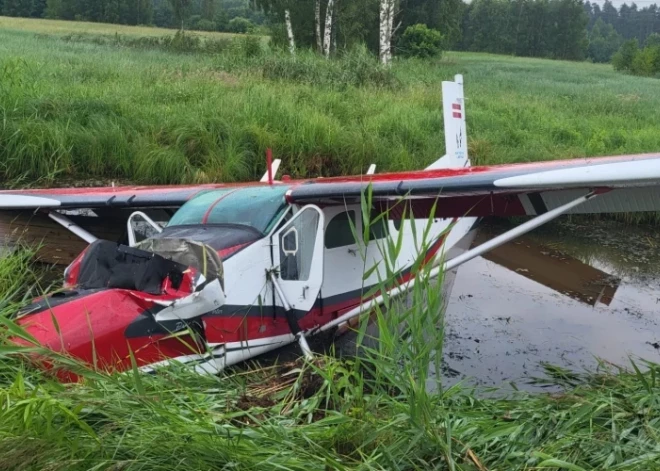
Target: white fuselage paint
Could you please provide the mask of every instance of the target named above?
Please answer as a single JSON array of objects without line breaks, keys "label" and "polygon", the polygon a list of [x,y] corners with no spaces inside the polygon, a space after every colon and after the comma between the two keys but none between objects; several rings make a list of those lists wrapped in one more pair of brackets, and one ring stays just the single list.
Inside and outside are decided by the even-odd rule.
[{"label": "white fuselage paint", "polygon": [[[338,298],[351,296],[353,292],[379,284],[379,280],[386,279],[383,256],[387,246],[386,239],[372,240],[365,246],[361,238],[363,231],[360,204],[350,205],[327,206],[323,208],[323,232],[338,213],[351,210],[355,212],[355,231],[359,235],[358,243],[334,248],[324,247],[321,260],[316,261],[316,269],[322,270],[322,281],[317,295],[323,300],[324,307]],[[268,236],[234,255],[224,263],[226,305],[252,306],[258,312],[260,305],[272,305],[277,298],[267,274],[273,267],[271,252],[277,250],[275,238],[270,236],[278,229],[274,229]],[[429,223],[427,219],[415,220],[413,228],[409,220],[403,221],[399,229],[403,231],[401,250],[395,262],[394,272],[401,272],[409,268],[420,257],[420,252],[444,235],[444,242],[431,265],[437,265],[444,261],[444,256],[470,232],[478,218],[464,218],[456,219],[438,218]],[[470,166],[467,142],[466,115],[462,75],[455,75],[455,81],[446,81],[442,83],[444,129],[446,149],[446,155],[430,165],[425,169],[452,168],[462,168]],[[195,369],[200,372],[215,372],[232,365],[291,343],[295,341],[294,335],[286,334],[239,342],[215,342],[209,337],[209,354],[183,357],[177,359],[184,362],[195,361]],[[394,1],[382,0],[381,5],[381,26],[381,60],[389,61],[389,44],[383,41],[383,34],[391,35],[391,21],[393,14]],[[400,234],[395,224],[389,221],[389,236],[396,242]],[[420,240],[427,229],[425,241]],[[375,265],[379,265],[378,269],[369,271]],[[364,273],[371,273],[365,280]],[[302,208],[295,207],[294,212]]]},{"label": "white fuselage paint", "polygon": [[[320,296],[325,301],[378,283],[379,271],[382,280],[384,274],[382,252],[385,246],[385,239],[371,241],[362,248],[357,244],[328,249],[324,247],[323,280]],[[228,259],[224,264],[225,284],[225,304],[249,306],[257,312],[260,305],[272,305],[273,288],[266,275],[267,270],[271,269],[270,237],[265,237]],[[188,355],[172,359],[177,362],[188,363],[199,373],[216,373],[227,367],[295,342],[295,335],[287,334],[239,342],[214,342],[209,338],[208,352],[200,355]],[[453,223],[436,257],[431,263],[438,264],[449,250],[468,234],[476,222],[476,218],[461,218],[457,220],[438,218],[432,222],[425,243],[429,245],[443,235]],[[407,219],[400,227],[403,232],[402,249],[396,261],[396,271],[406,270],[419,257],[422,246],[421,238],[429,222],[425,220],[415,220],[415,231]],[[324,230],[333,217],[344,211],[356,211],[356,232],[362,235],[361,210],[359,205],[347,206],[324,207]],[[391,238],[396,241],[400,234],[393,221],[388,221]],[[150,371],[159,366],[169,364],[170,360],[143,367],[143,371]],[[364,280],[363,274],[377,263],[381,265]]]}]

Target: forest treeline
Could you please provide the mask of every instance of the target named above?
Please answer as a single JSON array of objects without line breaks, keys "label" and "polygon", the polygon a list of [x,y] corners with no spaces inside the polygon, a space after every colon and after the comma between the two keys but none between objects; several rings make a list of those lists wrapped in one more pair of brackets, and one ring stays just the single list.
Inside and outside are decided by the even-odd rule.
[{"label": "forest treeline", "polygon": [[134,25],[148,25],[167,28],[179,28],[183,25],[186,29],[214,31],[247,32],[255,26],[264,23],[264,14],[258,9],[253,7],[248,0],[71,0],[0,0],[0,14],[7,16],[85,21]]},{"label": "forest treeline", "polygon": [[[621,5],[618,10],[610,1],[606,1],[602,7],[597,3],[592,3],[588,1],[583,5],[589,18],[588,29],[588,47],[587,56],[595,62],[610,62],[615,54],[623,45],[626,40],[634,40],[634,44],[642,48],[654,42],[656,37],[660,32],[660,9],[655,3],[639,9],[635,3]],[[632,48],[633,41],[627,47]]]},{"label": "forest treeline", "polygon": [[0,0],[0,12],[5,15],[115,23],[134,25],[139,24],[210,31],[251,32],[261,26],[267,27],[275,43],[286,45],[289,40],[285,19],[287,13],[292,34],[298,47],[322,48],[325,39],[321,37],[327,27],[328,10],[333,24],[328,36],[333,50],[347,49],[358,43],[364,43],[374,52],[380,51],[383,5],[391,5],[394,18],[391,38],[393,53],[397,53],[398,40],[408,26],[421,23],[440,32],[446,48],[525,56],[577,60],[588,59],[597,62],[609,62],[626,40],[635,39],[640,49],[644,49],[648,36],[660,33],[660,9],[655,4],[640,8],[634,4],[616,7],[608,0],[603,5],[579,0],[474,0],[469,3],[458,0]]}]

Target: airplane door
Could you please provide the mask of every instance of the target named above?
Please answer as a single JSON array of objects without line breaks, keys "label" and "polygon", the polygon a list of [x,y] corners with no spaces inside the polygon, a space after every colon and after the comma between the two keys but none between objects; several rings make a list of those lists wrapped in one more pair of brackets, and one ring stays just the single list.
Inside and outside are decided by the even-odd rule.
[{"label": "airplane door", "polygon": [[317,206],[309,205],[304,207],[293,216],[278,232],[273,235],[273,251],[274,267],[279,271],[279,275],[274,282],[276,291],[280,291],[276,297],[276,304],[285,308],[287,303],[297,316],[301,316],[310,311],[316,302],[323,283],[323,237],[324,217],[323,213]]}]

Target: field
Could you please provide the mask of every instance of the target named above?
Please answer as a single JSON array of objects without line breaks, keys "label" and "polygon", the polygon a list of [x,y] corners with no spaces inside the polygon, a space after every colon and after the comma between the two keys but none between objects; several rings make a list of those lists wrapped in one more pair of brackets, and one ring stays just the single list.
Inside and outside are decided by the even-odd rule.
[{"label": "field", "polygon": [[[90,34],[81,34],[77,23],[67,23],[76,35],[62,38],[66,22],[17,20],[24,30],[0,29],[0,107],[3,116],[0,131],[0,178],[4,185],[59,185],[74,179],[90,179],[164,183],[200,181],[231,181],[251,179],[263,173],[265,148],[272,147],[276,156],[283,159],[283,170],[293,176],[328,175],[362,172],[373,162],[380,170],[420,168],[444,153],[440,82],[458,73],[464,74],[470,151],[475,163],[496,163],[656,151],[660,150],[660,98],[655,80],[618,74],[610,66],[486,55],[447,53],[441,61],[399,61],[389,70],[380,69],[373,58],[358,50],[330,62],[302,52],[295,60],[249,38],[211,40],[214,52],[175,53],[153,46],[147,41],[130,41],[133,28],[93,25]],[[101,31],[120,33],[119,42]],[[56,29],[59,35],[43,34]]]},{"label": "field", "polygon": [[[364,171],[373,162],[380,171],[419,168],[438,158],[444,151],[440,82],[464,73],[470,153],[478,164],[660,151],[660,99],[656,80],[617,74],[608,66],[488,55],[448,53],[439,61],[397,61],[391,69],[381,69],[372,57],[358,49],[330,62],[301,51],[295,59],[272,49],[260,38],[205,35],[202,40],[159,41],[165,31],[104,25],[1,18],[0,23],[0,185],[5,186],[58,185],[108,181],[158,183],[249,180],[264,173],[264,150],[271,146],[289,175],[331,175]],[[81,384],[64,385],[27,366],[20,354],[40,351],[13,347],[4,341],[7,335],[23,335],[8,318],[24,300],[26,288],[40,286],[30,250],[19,250],[0,261],[0,469],[25,470],[418,470],[477,471],[551,469],[660,470],[660,404],[657,379],[660,365],[638,362],[624,370],[605,365],[600,373],[579,375],[549,366],[546,381],[561,387],[562,393],[533,395],[441,387],[439,370],[443,341],[440,289],[422,274],[408,306],[391,305],[388,316],[378,316],[381,338],[378,347],[353,360],[320,355],[312,365],[289,364],[268,368],[255,365],[204,378],[177,367],[154,375],[104,375],[58,357],[51,361],[82,374]]]},{"label": "field", "polygon": [[[0,16],[0,30],[7,31],[18,31],[54,35],[87,34],[110,35],[118,34],[137,37],[146,36],[160,36],[168,34],[173,34],[177,31],[163,28],[140,26],[119,25],[102,23],[65,21],[61,20],[53,20]],[[195,33],[202,36],[212,38],[224,38],[236,36],[230,33],[204,32],[200,32]]]}]

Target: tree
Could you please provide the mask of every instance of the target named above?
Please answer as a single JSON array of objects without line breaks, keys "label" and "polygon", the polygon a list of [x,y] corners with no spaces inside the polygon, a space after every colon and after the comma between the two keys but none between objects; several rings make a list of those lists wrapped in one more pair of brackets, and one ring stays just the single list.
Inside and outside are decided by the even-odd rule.
[{"label": "tree", "polygon": [[390,63],[391,57],[391,49],[395,11],[395,0],[380,0],[380,4],[379,41],[379,57],[382,64],[386,65]]},{"label": "tree", "polygon": [[637,52],[632,61],[630,69],[635,75],[650,76],[654,76],[660,74],[660,46],[650,46],[652,47],[647,47]]},{"label": "tree", "polygon": [[315,30],[316,48],[319,53],[323,51],[323,42],[321,34],[321,0],[315,0]]},{"label": "tree", "polygon": [[33,7],[32,11],[31,16],[36,18],[40,18],[44,17],[47,4],[46,0],[34,0],[33,3]]},{"label": "tree", "polygon": [[639,47],[637,39],[631,39],[624,42],[619,50],[612,58],[612,63],[615,69],[620,71],[631,70],[634,59],[639,53]]},{"label": "tree", "polygon": [[184,28],[184,22],[190,14],[190,8],[193,0],[169,0],[177,24],[181,24],[180,25],[182,31]]},{"label": "tree", "polygon": [[649,47],[660,46],[660,33],[652,33],[646,38],[645,43],[645,47]]},{"label": "tree", "polygon": [[550,12],[553,24],[550,33],[553,40],[551,44],[552,57],[570,60],[583,60],[587,49],[588,43],[586,28],[588,21],[587,17],[580,0],[556,0],[549,2]]},{"label": "tree", "polygon": [[33,8],[33,0],[4,0],[2,7],[2,12],[5,16],[20,17],[27,17],[31,16]]},{"label": "tree", "polygon": [[201,9],[201,14],[203,18],[210,21],[214,20],[216,13],[216,5],[215,0],[202,0]]},{"label": "tree", "polygon": [[329,58],[331,46],[333,18],[333,14],[334,0],[328,0],[326,8],[325,21],[325,25],[323,41],[323,51],[325,56]]},{"label": "tree", "polygon": [[623,39],[621,35],[617,33],[613,26],[609,24],[605,24],[601,18],[599,18],[592,29],[589,33],[589,43],[587,56],[595,62],[605,63],[610,61],[612,57],[621,46]]},{"label": "tree", "polygon": [[295,0],[252,0],[253,6],[263,11],[277,21],[284,24],[285,28],[286,39],[290,53],[295,55],[296,43],[294,34],[292,17],[291,12],[291,7],[296,7]]},{"label": "tree", "polygon": [[442,52],[443,38],[440,32],[436,30],[428,28],[424,23],[408,26],[401,36],[399,42],[399,47],[403,55],[407,57],[417,57],[426,58],[435,56],[439,56]]},{"label": "tree", "polygon": [[612,25],[616,27],[619,23],[618,19],[619,15],[618,11],[617,11],[610,0],[606,0],[602,8],[602,12],[601,17],[604,22]]}]

